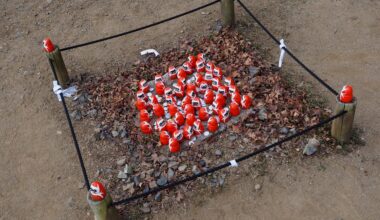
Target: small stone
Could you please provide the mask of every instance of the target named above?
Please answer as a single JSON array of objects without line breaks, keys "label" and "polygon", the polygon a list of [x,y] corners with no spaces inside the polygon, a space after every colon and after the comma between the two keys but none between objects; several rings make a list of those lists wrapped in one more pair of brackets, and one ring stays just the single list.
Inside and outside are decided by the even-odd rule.
[{"label": "small stone", "polygon": [[186,170],[187,166],[185,163],[184,165],[182,165],[178,167],[178,171],[182,172]]},{"label": "small stone", "polygon": [[267,113],[265,108],[261,108],[258,113],[258,116],[259,120],[263,121],[267,119],[268,118]]},{"label": "small stone", "polygon": [[133,177],[133,181],[136,186],[139,186],[140,182],[140,176],[138,175],[134,176]]},{"label": "small stone", "polygon": [[285,135],[288,134],[289,130],[288,128],[284,127],[282,128],[281,128],[279,132],[280,132],[280,133]]},{"label": "small stone", "polygon": [[156,199],[154,200],[160,202],[162,200],[162,196],[161,192],[159,192],[155,195],[154,199]]},{"label": "small stone", "polygon": [[118,160],[116,161],[118,162],[116,162],[118,166],[121,166],[125,164],[126,160],[126,158],[124,157]]},{"label": "small stone", "polygon": [[133,170],[131,166],[127,164],[125,164],[124,171],[125,174],[131,175],[133,172]]},{"label": "small stone", "polygon": [[158,186],[162,186],[166,185],[168,181],[167,177],[166,177],[162,175],[160,177],[156,182],[156,183]]},{"label": "small stone", "polygon": [[254,128],[255,126],[255,124],[253,123],[246,123],[245,126],[249,128]]},{"label": "small stone", "polygon": [[250,77],[255,77],[258,72],[259,72],[259,68],[254,66],[249,66],[248,69],[249,69]]},{"label": "small stone", "polygon": [[335,147],[339,150],[343,149],[344,148],[340,145],[338,145]]},{"label": "small stone", "polygon": [[250,142],[248,138],[243,138],[243,142],[245,143],[249,143]]},{"label": "small stone", "polygon": [[205,167],[207,165],[205,159],[204,161],[203,159],[199,161],[199,165],[202,167]]},{"label": "small stone", "polygon": [[309,156],[312,155],[317,152],[317,147],[308,143],[304,148],[303,153],[304,154]]},{"label": "small stone", "polygon": [[261,189],[261,185],[260,184],[256,184],[255,187],[256,192],[257,191]]},{"label": "small stone", "polygon": [[127,132],[123,129],[122,131],[121,129],[120,136],[121,138],[125,138],[127,136]]},{"label": "small stone", "polygon": [[174,173],[173,169],[169,168],[168,170],[168,174],[166,175],[168,175],[168,179],[170,180],[174,177],[175,171]]},{"label": "small stone", "polygon": [[150,206],[149,208],[149,203],[145,203],[142,205],[144,206],[139,209],[145,214],[152,212],[151,211]]},{"label": "small stone", "polygon": [[119,132],[115,130],[112,131],[112,136],[115,137],[117,137],[119,134]]},{"label": "small stone", "polygon": [[197,166],[195,164],[192,168],[193,175],[194,173],[196,175],[200,173],[200,172]]},{"label": "small stone", "polygon": [[225,177],[224,176],[220,176],[219,179],[219,186],[223,186],[225,182]]},{"label": "small stone", "polygon": [[289,134],[292,135],[296,134],[296,132],[297,132],[295,128],[291,128],[289,131]]},{"label": "small stone", "polygon": [[[156,181],[150,181],[149,184],[148,192],[150,187],[151,190],[152,189],[157,187]],[[144,190],[145,192],[145,189]]]},{"label": "small stone", "polygon": [[123,192],[124,191],[133,189],[134,187],[134,183],[130,183],[126,185],[123,185],[122,187]]},{"label": "small stone", "polygon": [[97,110],[95,109],[91,109],[93,110],[89,110],[87,113],[88,116],[94,118],[97,116]]},{"label": "small stone", "polygon": [[179,164],[179,163],[175,161],[172,161],[168,163],[168,168],[172,168],[175,169]]},{"label": "small stone", "polygon": [[218,156],[222,156],[222,154],[223,154],[221,150],[218,149],[215,151],[215,155]]},{"label": "small stone", "polygon": [[71,118],[73,118],[75,120],[81,120],[82,116],[81,112],[79,110],[75,110],[70,114]]},{"label": "small stone", "polygon": [[237,139],[237,135],[231,135],[230,137],[229,135],[229,139],[228,137],[229,141],[231,141],[231,142],[236,140]]},{"label": "small stone", "polygon": [[127,176],[124,172],[120,171],[119,172],[117,177],[120,179],[126,179],[127,177]]},{"label": "small stone", "polygon": [[315,138],[312,138],[308,140],[308,144],[310,144],[316,147],[319,147],[320,146],[320,142]]}]

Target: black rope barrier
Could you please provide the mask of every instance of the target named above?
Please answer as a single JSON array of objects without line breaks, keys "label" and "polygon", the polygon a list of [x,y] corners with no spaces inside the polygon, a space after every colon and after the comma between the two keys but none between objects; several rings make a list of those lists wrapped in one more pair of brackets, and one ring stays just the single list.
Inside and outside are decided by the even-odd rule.
[{"label": "black rope barrier", "polygon": [[193,9],[189,11],[185,12],[182,13],[169,18],[164,19],[160,21],[141,27],[128,31],[114,35],[95,40],[71,46],[66,47],[61,49],[61,51],[69,50],[97,43],[108,40],[126,35],[143,30],[160,24],[167,22],[186,15],[200,10],[204,8],[208,7],[219,2],[220,2],[220,0],[216,0],[214,1],[206,4]]},{"label": "black rope barrier", "polygon": [[[113,206],[122,205],[147,196],[169,188],[171,188],[189,181],[197,179],[197,178],[217,171],[227,167],[231,166],[231,162],[227,162],[222,164],[215,167],[209,169],[205,171],[183,179],[175,181],[166,185],[161,187],[157,187],[149,191],[118,201],[111,204]],[[347,113],[346,111],[343,111],[327,119],[305,129],[301,131],[287,137],[279,141],[262,148],[251,153],[241,157],[234,161],[239,162],[249,159],[249,158],[269,150],[270,149],[282,144],[292,139],[300,136],[312,130],[320,127]]]},{"label": "black rope barrier", "polygon": [[[335,95],[336,95],[340,94],[335,90],[323,80],[315,73],[302,62],[290,51],[285,47],[281,48],[283,49],[302,67],[311,75],[318,81],[326,88],[332,93]],[[239,0],[237,0],[238,2],[242,7],[251,17],[270,37],[273,41],[274,41],[279,45],[281,44],[279,40],[263,25],[243,3]]]},{"label": "black rope barrier", "polygon": [[[75,147],[76,151],[80,164],[83,176],[87,190],[90,190],[90,185],[89,180],[81,152],[74,128],[69,114],[67,106],[65,100],[64,96],[61,92],[60,95],[59,93],[60,96],[64,110],[66,117],[70,130],[71,134]],[[53,75],[58,84],[59,83],[57,77],[56,71],[54,66],[51,60],[49,59],[48,58],[50,66],[52,70]]]}]

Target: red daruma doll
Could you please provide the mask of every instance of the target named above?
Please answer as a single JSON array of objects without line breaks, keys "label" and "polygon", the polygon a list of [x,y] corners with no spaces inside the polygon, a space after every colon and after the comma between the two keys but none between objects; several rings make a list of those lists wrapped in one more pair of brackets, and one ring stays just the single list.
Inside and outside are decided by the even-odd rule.
[{"label": "red daruma doll", "polygon": [[173,103],[168,106],[168,111],[171,117],[175,117],[174,116],[178,111],[178,107]]},{"label": "red daruma doll", "polygon": [[190,65],[191,68],[194,69],[196,68],[196,62],[197,58],[195,56],[189,55],[187,60]]},{"label": "red daruma doll", "polygon": [[208,89],[208,91],[207,89],[204,96],[204,100],[206,104],[212,104],[214,100],[214,94],[212,90]]},{"label": "red daruma doll", "polygon": [[155,84],[156,90],[157,95],[161,95],[160,96],[164,95],[165,90],[165,86],[163,82],[158,82]]},{"label": "red daruma doll", "polygon": [[55,50],[55,46],[54,45],[50,39],[51,38],[45,38],[43,41],[43,47],[45,51],[45,52],[49,52],[49,53],[54,51]]},{"label": "red daruma doll", "polygon": [[220,121],[224,123],[226,123],[229,119],[230,115],[230,111],[229,111],[228,107],[226,107],[224,108],[219,110],[218,114],[219,118]]},{"label": "red daruma doll", "polygon": [[208,121],[207,123],[208,129],[208,131],[212,132],[216,132],[218,130],[219,124],[218,120],[215,118],[217,117],[211,116]]},{"label": "red daruma doll", "polygon": [[194,131],[196,135],[199,135],[203,133],[204,131],[204,127],[200,119],[197,119],[194,123]]},{"label": "red daruma doll", "polygon": [[177,112],[174,117],[174,121],[179,125],[177,126],[181,126],[185,123],[185,119],[182,113],[178,112]]},{"label": "red daruma doll", "polygon": [[243,109],[249,109],[251,106],[251,98],[247,95],[243,95],[241,102],[241,105]]},{"label": "red daruma doll", "polygon": [[196,120],[195,115],[190,113],[191,114],[187,114],[186,117],[186,124],[190,126],[194,126],[193,125],[195,121]]},{"label": "red daruma doll", "polygon": [[166,131],[161,131],[160,134],[160,143],[163,145],[168,145],[169,143],[170,136],[168,132]]},{"label": "red daruma doll", "polygon": [[167,122],[166,128],[167,126],[167,131],[171,134],[173,134],[178,128],[177,122],[176,124],[175,121],[171,119],[170,118]]},{"label": "red daruma doll", "polygon": [[163,107],[159,104],[154,104],[153,107],[153,111],[156,117],[163,117],[165,115],[165,111]]},{"label": "red daruma doll", "polygon": [[92,183],[91,182],[90,191],[89,189],[90,195],[90,197],[92,201],[102,201],[106,196],[106,190],[104,186],[100,182],[96,181]]},{"label": "red daruma doll", "polygon": [[168,73],[169,77],[171,80],[175,80],[177,77],[177,71],[175,67],[174,66],[170,66],[168,69]]},{"label": "red daruma doll", "polygon": [[145,109],[141,110],[140,111],[140,121],[144,121],[149,122],[150,120],[149,114],[147,110]]},{"label": "red daruma doll", "polygon": [[182,142],[183,140],[183,131],[182,130],[178,130],[173,133],[173,137],[179,142]]},{"label": "red daruma doll", "polygon": [[230,112],[231,116],[235,116],[234,117],[239,115],[240,113],[240,109],[239,104],[233,101],[232,103],[231,101],[230,108]]},{"label": "red daruma doll", "polygon": [[151,134],[153,131],[151,126],[148,122],[144,121],[141,121],[140,123],[140,127],[141,131],[145,134]]},{"label": "red daruma doll", "polygon": [[205,71],[205,65],[203,60],[197,60],[196,63],[196,69],[198,73],[206,72]]},{"label": "red daruma doll", "polygon": [[183,134],[185,139],[190,140],[192,138],[193,134],[193,130],[192,126],[186,124],[184,128]]},{"label": "red daruma doll", "polygon": [[199,119],[202,121],[207,121],[209,118],[209,114],[206,107],[203,107],[199,109]]},{"label": "red daruma doll", "polygon": [[339,97],[339,100],[344,103],[351,103],[353,99],[353,90],[351,86],[349,85],[345,85],[342,90]]},{"label": "red daruma doll", "polygon": [[135,104],[137,109],[141,111],[142,110],[146,109],[147,107],[147,103],[142,99],[137,99]]},{"label": "red daruma doll", "polygon": [[149,91],[149,87],[148,84],[146,80],[141,80],[139,83],[139,90],[144,91],[142,92],[147,93]]},{"label": "red daruma doll", "polygon": [[169,151],[172,153],[176,153],[180,151],[180,146],[179,141],[174,138],[170,138],[169,141]]}]

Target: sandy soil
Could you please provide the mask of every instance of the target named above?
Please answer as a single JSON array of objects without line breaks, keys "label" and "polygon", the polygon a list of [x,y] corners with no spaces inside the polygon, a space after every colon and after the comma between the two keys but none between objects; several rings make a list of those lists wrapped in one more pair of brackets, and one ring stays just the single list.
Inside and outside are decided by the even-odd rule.
[{"label": "sandy soil", "polygon": [[[380,2],[373,0],[353,1],[331,0],[309,1],[260,0],[247,4],[277,36],[285,36],[288,47],[337,89],[347,82],[353,84],[359,103],[355,124],[363,129],[366,145],[346,155],[334,155],[322,160],[313,158],[271,168],[264,178],[247,177],[227,184],[225,190],[202,202],[190,205],[191,200],[180,205],[187,208],[158,214],[156,218],[183,219],[378,219],[380,215],[380,163],[378,110],[379,103],[377,99],[379,76],[376,71],[380,66],[377,61],[380,57]],[[207,1],[199,0],[179,3],[173,0],[161,1],[110,1],[106,2],[85,0],[77,1],[17,1],[2,1],[0,11],[2,16],[0,34],[2,41],[0,45],[0,151],[0,183],[0,219],[92,219],[85,200],[85,190],[81,188],[82,178],[74,149],[61,107],[51,92],[51,77],[46,60],[40,48],[40,41],[48,35],[56,42],[63,46],[122,31],[161,19],[201,4]],[[196,37],[195,33],[206,34],[219,17],[218,6],[203,11],[207,14],[198,13],[140,33],[63,54],[72,75],[89,71],[99,73],[134,62],[140,49],[176,46],[179,39]],[[277,57],[278,50],[265,35],[256,35],[255,27],[252,32],[259,42]],[[303,73],[298,67],[287,59],[285,64],[288,71]],[[239,7],[237,18],[248,21]],[[255,192],[254,187],[259,182],[262,186],[261,190]],[[324,92],[329,101],[333,106],[333,97]],[[317,91],[325,91],[322,87],[316,86]]]}]

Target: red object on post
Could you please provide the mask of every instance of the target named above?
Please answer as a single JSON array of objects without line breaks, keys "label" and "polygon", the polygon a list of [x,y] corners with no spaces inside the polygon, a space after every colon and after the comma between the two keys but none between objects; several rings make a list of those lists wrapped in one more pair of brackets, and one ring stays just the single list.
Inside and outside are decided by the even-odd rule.
[{"label": "red object on post", "polygon": [[191,68],[194,69],[196,68],[196,62],[197,58],[195,56],[191,55],[187,57],[189,58],[187,59],[189,63]]},{"label": "red object on post", "polygon": [[203,53],[199,53],[198,55],[197,53],[197,60],[206,60],[206,58],[204,54]]},{"label": "red object on post", "polygon": [[92,201],[102,201],[106,196],[106,190],[103,184],[97,181],[91,183],[89,193],[90,191],[90,197]]},{"label": "red object on post", "polygon": [[188,75],[192,74],[193,73],[193,69],[190,67],[192,66],[191,63],[190,64],[187,60],[182,66],[185,71],[187,74]]},{"label": "red object on post", "polygon": [[195,114],[195,112],[194,107],[190,104],[186,104],[184,108],[185,115],[191,114]]},{"label": "red object on post", "polygon": [[141,80],[139,83],[139,90],[144,91],[142,92],[147,93],[149,90],[149,86],[146,80]]},{"label": "red object on post", "polygon": [[182,130],[178,130],[173,133],[173,136],[178,142],[182,142],[183,138],[183,131]]},{"label": "red object on post", "polygon": [[223,106],[221,107],[225,106],[226,102],[226,98],[222,95],[224,94],[218,93],[215,98],[215,102],[219,104],[217,105]]},{"label": "red object on post", "polygon": [[169,66],[168,71],[169,77],[171,80],[175,80],[177,77],[177,71],[175,67],[173,66]]},{"label": "red object on post", "polygon": [[219,110],[218,114],[219,118],[220,121],[224,123],[225,123],[229,120],[230,116],[230,111],[228,107],[226,107],[224,108]]},{"label": "red object on post", "polygon": [[352,86],[348,85],[345,85],[342,89],[341,94],[340,92],[339,100],[344,103],[351,103],[353,99],[353,91]]},{"label": "red object on post", "polygon": [[156,121],[156,129],[161,132],[162,131],[166,131],[167,129],[167,123],[164,119],[160,117],[160,119],[159,117]]},{"label": "red object on post", "polygon": [[186,79],[187,75],[187,73],[184,68],[180,67],[178,70],[177,77],[178,79],[182,78]]},{"label": "red object on post", "polygon": [[199,58],[196,62],[196,69],[198,73],[206,72],[205,71],[205,65],[203,60],[201,58],[199,61]]},{"label": "red object on post", "polygon": [[160,134],[160,143],[163,145],[168,145],[169,143],[170,136],[168,132],[166,131],[161,131]]},{"label": "red object on post", "polygon": [[234,93],[232,93],[231,100],[235,102],[240,105],[241,105],[241,97],[240,93],[236,92]]},{"label": "red object on post", "polygon": [[212,89],[216,91],[217,89],[218,91],[218,87],[221,86],[221,81],[218,77],[214,77],[212,80],[211,86],[212,84]]},{"label": "red object on post", "polygon": [[192,138],[193,134],[193,130],[192,126],[191,126],[187,124],[186,124],[184,128],[183,134],[185,139],[190,140]]},{"label": "red object on post", "polygon": [[222,73],[223,75],[222,70],[220,67],[215,67],[213,71],[213,74],[215,77],[222,78]]},{"label": "red object on post", "polygon": [[51,38],[45,38],[43,41],[43,47],[45,52],[49,52],[49,53],[54,51],[55,50],[55,46],[54,45],[50,39]]},{"label": "red object on post", "polygon": [[195,84],[198,86],[200,86],[201,82],[202,83],[204,79],[203,80],[203,75],[201,75],[201,74],[197,72],[197,73],[194,74],[195,80]]},{"label": "red object on post", "polygon": [[209,87],[207,83],[208,82],[202,81],[199,86],[199,93],[204,94],[205,93],[208,88],[209,90]]},{"label": "red object on post", "polygon": [[206,67],[205,68],[206,72],[210,72],[213,73],[215,65],[214,67],[214,64],[211,62],[207,62]]}]

